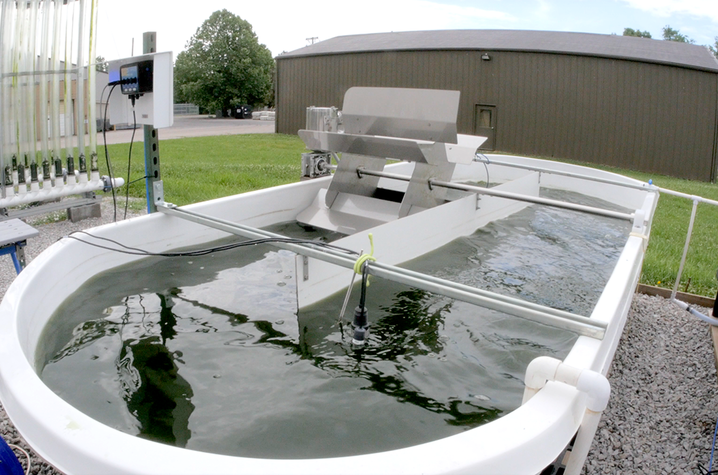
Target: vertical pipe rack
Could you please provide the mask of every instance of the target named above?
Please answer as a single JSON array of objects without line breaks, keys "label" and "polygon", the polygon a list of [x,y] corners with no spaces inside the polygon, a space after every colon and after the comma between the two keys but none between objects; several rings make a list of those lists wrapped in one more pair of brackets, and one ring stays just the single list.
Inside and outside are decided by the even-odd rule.
[{"label": "vertical pipe rack", "polygon": [[[0,150],[0,219],[9,214],[8,209],[28,203],[54,200],[61,197],[82,194],[88,199],[95,196],[90,193],[103,189],[104,185],[97,168],[95,112],[96,106],[95,62],[98,0],[31,0],[20,2],[13,0],[0,0],[0,136],[2,143]],[[89,168],[85,157],[86,135],[89,135]]]}]

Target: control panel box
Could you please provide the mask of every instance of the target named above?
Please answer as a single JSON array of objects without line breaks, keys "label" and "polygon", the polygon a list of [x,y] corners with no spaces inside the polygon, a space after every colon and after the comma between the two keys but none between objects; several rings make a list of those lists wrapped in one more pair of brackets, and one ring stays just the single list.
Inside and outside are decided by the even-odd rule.
[{"label": "control panel box", "polygon": [[147,60],[140,62],[124,65],[120,69],[120,85],[122,94],[129,95],[139,95],[153,91],[153,70],[154,60]]},{"label": "control panel box", "polygon": [[151,125],[158,129],[172,126],[174,118],[174,97],[173,58],[171,52],[161,52],[148,54],[109,62],[109,84],[117,84],[116,89],[111,95],[109,105],[109,122],[114,125],[125,124]]}]

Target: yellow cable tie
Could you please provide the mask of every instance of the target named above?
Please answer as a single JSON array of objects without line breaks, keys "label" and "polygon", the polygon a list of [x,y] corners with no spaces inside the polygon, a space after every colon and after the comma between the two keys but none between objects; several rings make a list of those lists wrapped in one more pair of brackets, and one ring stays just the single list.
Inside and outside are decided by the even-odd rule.
[{"label": "yellow cable tie", "polygon": [[373,235],[374,234],[370,233],[368,235],[370,243],[370,253],[368,254],[365,253],[360,256],[355,263],[354,270],[356,274],[362,274],[363,270],[362,268],[365,262],[370,261],[376,261],[376,258],[373,257],[374,250]]}]

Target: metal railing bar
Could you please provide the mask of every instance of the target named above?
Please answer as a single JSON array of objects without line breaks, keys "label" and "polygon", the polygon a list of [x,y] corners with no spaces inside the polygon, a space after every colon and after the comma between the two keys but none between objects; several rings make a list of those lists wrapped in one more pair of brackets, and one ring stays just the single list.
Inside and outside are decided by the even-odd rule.
[{"label": "metal railing bar", "polygon": [[[476,186],[429,179],[427,183],[429,187],[440,187],[470,192],[485,195],[521,201],[553,207],[588,213],[596,215],[630,221],[634,221],[634,214],[620,212],[562,201],[510,192]],[[357,168],[357,175],[368,175],[404,181],[411,181],[410,177],[378,171],[367,170],[361,167]]]},{"label": "metal railing bar", "polygon": [[[606,323],[595,321],[587,317],[574,314],[509,297],[394,266],[373,262],[369,267],[369,272],[373,275],[490,309],[504,312],[519,317],[595,338],[604,338]],[[287,239],[285,236],[179,208],[169,203],[157,205],[157,210],[163,213],[230,233],[250,238],[265,238],[270,237]],[[353,257],[335,250],[313,248],[308,245],[280,242],[275,242],[273,246],[346,268],[353,268],[355,261]]]}]

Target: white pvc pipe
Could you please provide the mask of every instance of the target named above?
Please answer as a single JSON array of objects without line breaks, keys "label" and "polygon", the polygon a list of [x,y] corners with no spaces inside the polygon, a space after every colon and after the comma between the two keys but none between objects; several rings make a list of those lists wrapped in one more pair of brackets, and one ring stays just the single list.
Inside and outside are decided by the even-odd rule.
[{"label": "white pvc pipe", "polygon": [[695,202],[710,204],[718,207],[718,201],[713,200],[694,195],[691,195],[684,193],[672,190],[651,185],[655,189],[662,193],[668,194],[674,196],[689,199]]},{"label": "white pvc pipe", "polygon": [[583,370],[576,385],[578,390],[587,394],[586,409],[566,466],[565,475],[579,475],[582,469],[593,441],[602,413],[607,406],[611,391],[609,382],[604,375],[593,371]]},{"label": "white pvc pipe", "polygon": [[671,301],[680,308],[686,311],[692,315],[713,326],[718,326],[718,319],[713,316],[706,315],[700,312],[686,303],[672,297]]},{"label": "white pvc pipe", "polygon": [[540,391],[548,382],[553,381],[559,382],[573,386],[579,391],[587,395],[585,411],[565,469],[565,475],[578,475],[582,469],[589,451],[603,411],[607,406],[611,392],[609,383],[606,377],[600,373],[591,370],[578,368],[564,363],[557,359],[545,356],[541,356],[533,360],[527,368],[525,378],[525,390],[522,405],[526,403]]},{"label": "white pvc pipe", "polygon": [[563,363],[558,359],[546,356],[540,356],[531,361],[528,366],[525,373],[525,387],[522,405],[527,403],[539,390],[543,388],[547,381],[555,380],[556,372],[559,366]]},{"label": "white pvc pipe", "polygon": [[[101,190],[105,188],[105,182],[101,179],[83,183],[69,184],[62,187],[43,188],[39,188],[16,195],[10,198],[0,199],[0,208],[13,207],[34,202],[50,200],[67,196],[74,195]],[[113,187],[118,188],[124,185],[124,178],[113,178]]]},{"label": "white pvc pipe", "polygon": [[651,190],[652,186],[646,183],[639,184],[623,182],[571,172],[561,171],[533,165],[524,165],[516,163],[505,162],[498,160],[489,160],[486,156],[482,154],[486,158],[475,161],[489,165],[494,165],[520,169],[537,172],[563,176],[591,181],[607,184],[642,190]]},{"label": "white pvc pipe", "polygon": [[671,300],[675,300],[675,299],[686,260],[695,220],[697,209],[698,201],[694,200],[685,243],[682,258],[679,267],[679,269],[671,296]]}]

